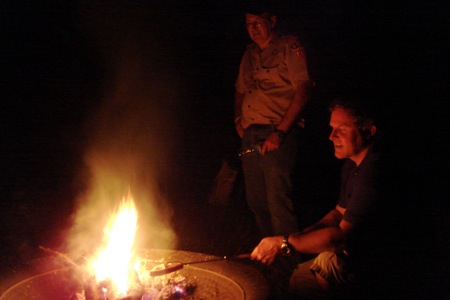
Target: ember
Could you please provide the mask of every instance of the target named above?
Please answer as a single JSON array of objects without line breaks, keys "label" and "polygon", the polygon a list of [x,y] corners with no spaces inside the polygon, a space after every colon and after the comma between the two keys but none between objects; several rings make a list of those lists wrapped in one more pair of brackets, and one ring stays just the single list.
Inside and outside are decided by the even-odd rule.
[{"label": "ember", "polygon": [[132,300],[171,299],[194,299],[193,295],[197,285],[196,280],[188,275],[183,275],[176,273],[155,277],[149,275],[152,270],[165,268],[164,263],[151,268],[152,263],[144,262],[139,264],[137,272],[140,276],[134,278],[134,281],[130,282],[126,295],[124,296],[117,292],[109,280],[106,280],[98,283],[94,282],[90,282],[85,285],[84,291],[78,291],[69,299],[74,300],[102,300],[106,299],[111,300]]}]

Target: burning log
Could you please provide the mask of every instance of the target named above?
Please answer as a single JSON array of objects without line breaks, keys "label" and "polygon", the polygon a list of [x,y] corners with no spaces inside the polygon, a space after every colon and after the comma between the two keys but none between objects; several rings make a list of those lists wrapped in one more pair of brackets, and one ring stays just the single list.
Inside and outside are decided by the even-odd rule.
[{"label": "burning log", "polygon": [[118,293],[114,286],[110,280],[106,280],[99,283],[95,282],[95,280],[91,280],[86,282],[84,288],[84,294],[85,300],[141,300],[144,293],[144,288],[136,284],[135,283],[126,296],[122,297],[118,296]]},{"label": "burning log", "polygon": [[[194,294],[197,284],[194,280],[176,273],[172,273],[169,275],[162,275],[157,277],[147,276],[140,276],[144,279],[142,280],[137,279],[131,284],[126,296],[120,297],[109,279],[98,283],[93,278],[85,283],[84,290],[85,300],[140,300],[163,299],[186,299]],[[147,270],[147,274],[140,274],[143,275],[148,275],[151,270]],[[161,268],[160,264],[154,268]]]}]

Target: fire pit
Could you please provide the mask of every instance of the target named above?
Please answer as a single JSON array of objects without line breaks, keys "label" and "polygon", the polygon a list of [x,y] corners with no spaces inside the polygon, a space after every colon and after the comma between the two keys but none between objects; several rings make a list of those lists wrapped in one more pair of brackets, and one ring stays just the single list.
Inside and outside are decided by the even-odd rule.
[{"label": "fire pit", "polygon": [[[191,299],[256,299],[267,299],[269,295],[269,286],[267,281],[261,273],[250,265],[239,261],[217,260],[217,261],[201,263],[193,265],[186,265],[176,272],[181,275],[193,279],[196,283],[196,287]],[[73,275],[77,272],[71,267],[67,267],[30,274],[24,279],[11,286],[0,296],[0,300],[34,299],[38,300],[77,299],[75,295],[83,289],[83,283]],[[139,251],[139,256],[144,259],[159,260],[163,259],[167,262],[186,262],[218,259],[219,257],[193,252],[174,250],[148,249]]]}]

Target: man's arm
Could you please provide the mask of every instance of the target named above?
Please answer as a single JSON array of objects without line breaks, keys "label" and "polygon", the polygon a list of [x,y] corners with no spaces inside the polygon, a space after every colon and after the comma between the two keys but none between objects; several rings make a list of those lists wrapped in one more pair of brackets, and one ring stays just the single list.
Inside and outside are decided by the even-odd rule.
[{"label": "man's arm", "polygon": [[241,124],[242,114],[242,105],[244,97],[244,94],[236,91],[235,94],[234,111],[235,111],[234,115],[235,119],[235,127],[238,134],[242,139],[244,132],[244,130]]},{"label": "man's arm", "polygon": [[285,132],[289,131],[292,126],[297,123],[300,115],[309,99],[309,97],[311,86],[311,81],[306,80],[299,83],[292,100],[291,103],[282,119],[278,125],[277,124],[277,129]]},{"label": "man's arm", "polygon": [[[294,124],[298,122],[299,117],[305,106],[308,100],[311,87],[311,81],[306,81],[306,80],[299,83],[292,100],[285,114],[280,122],[277,126],[276,129],[284,132],[288,132]],[[278,149],[282,141],[280,137],[274,133],[267,138],[262,147],[262,155],[267,151],[269,152]]]},{"label": "man's arm", "polygon": [[331,211],[323,218],[319,222],[299,233],[294,234],[289,237],[289,243],[293,246],[295,250],[301,253],[312,254],[316,254],[325,251],[334,251],[344,247],[345,245],[346,238],[353,227],[353,224],[343,219],[345,209],[337,205],[336,208]]},{"label": "man's arm", "polygon": [[321,219],[317,222],[303,230],[301,233],[303,234],[316,230],[328,227],[337,227],[341,221],[343,214],[346,210],[342,208],[339,206],[335,206],[337,207],[333,209],[329,212]]},{"label": "man's arm", "polygon": [[[325,251],[333,251],[341,248],[345,245],[345,241],[348,234],[352,229],[354,225],[342,219],[346,210],[338,205],[317,223],[301,232],[289,236],[288,241],[297,252],[308,254],[316,254]],[[280,247],[283,237],[281,236],[275,236],[273,237],[264,238],[251,254],[252,259],[255,259],[268,264],[272,263],[280,252]]]}]

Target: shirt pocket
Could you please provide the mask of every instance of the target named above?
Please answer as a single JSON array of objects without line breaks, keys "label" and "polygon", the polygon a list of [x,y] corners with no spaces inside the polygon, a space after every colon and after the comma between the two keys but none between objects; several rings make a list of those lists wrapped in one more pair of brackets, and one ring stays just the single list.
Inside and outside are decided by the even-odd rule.
[{"label": "shirt pocket", "polygon": [[264,69],[269,70],[277,68],[283,63],[283,57],[284,59],[283,51],[277,50],[279,49],[274,49],[270,55],[261,62],[263,70]]},{"label": "shirt pocket", "polygon": [[264,90],[268,90],[283,86],[287,83],[281,79],[281,75],[282,77],[284,66],[284,57],[283,52],[275,49],[270,55],[261,62],[262,68],[258,75],[259,83],[260,88]]}]

